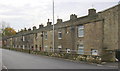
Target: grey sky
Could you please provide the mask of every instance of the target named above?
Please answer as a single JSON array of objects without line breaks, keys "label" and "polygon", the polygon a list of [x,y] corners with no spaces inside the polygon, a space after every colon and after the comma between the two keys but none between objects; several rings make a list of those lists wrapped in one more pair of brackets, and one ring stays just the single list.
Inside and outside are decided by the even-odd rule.
[{"label": "grey sky", "polygon": [[[17,30],[20,29],[18,30],[25,28],[23,27],[30,28],[33,26],[37,26],[38,28],[38,25],[42,23],[42,24],[46,25],[47,19],[49,18],[51,22],[52,20],[52,0],[0,0],[0,22],[3,21],[7,22],[12,27]],[[86,15],[87,15],[88,9],[92,8],[92,4],[94,9],[95,8],[98,11],[96,12],[104,10],[118,4],[119,0],[98,0],[100,1],[96,0],[54,0],[55,2],[55,22],[56,24],[56,19],[59,18],[63,19],[63,21],[69,20],[69,16],[72,14],[75,14],[79,16],[77,17],[80,17]]]}]

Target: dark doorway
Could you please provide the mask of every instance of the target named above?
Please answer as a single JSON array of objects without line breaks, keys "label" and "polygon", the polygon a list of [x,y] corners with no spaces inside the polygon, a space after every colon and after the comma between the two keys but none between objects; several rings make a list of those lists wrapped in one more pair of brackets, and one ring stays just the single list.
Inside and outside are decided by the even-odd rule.
[{"label": "dark doorway", "polygon": [[34,49],[32,45],[32,47],[32,52]]},{"label": "dark doorway", "polygon": [[39,50],[42,51],[42,48],[40,44]]},{"label": "dark doorway", "polygon": [[37,51],[37,44],[35,47],[36,49],[35,50]]},{"label": "dark doorway", "polygon": [[116,50],[116,57],[120,62],[120,49],[118,50]]}]

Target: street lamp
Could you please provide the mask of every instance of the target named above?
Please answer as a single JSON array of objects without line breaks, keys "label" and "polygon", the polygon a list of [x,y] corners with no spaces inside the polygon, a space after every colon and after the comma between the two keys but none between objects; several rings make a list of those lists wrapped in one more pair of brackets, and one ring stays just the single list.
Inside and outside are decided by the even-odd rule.
[{"label": "street lamp", "polygon": [[54,30],[54,0],[53,1],[53,53],[54,51],[54,33],[55,35]]}]

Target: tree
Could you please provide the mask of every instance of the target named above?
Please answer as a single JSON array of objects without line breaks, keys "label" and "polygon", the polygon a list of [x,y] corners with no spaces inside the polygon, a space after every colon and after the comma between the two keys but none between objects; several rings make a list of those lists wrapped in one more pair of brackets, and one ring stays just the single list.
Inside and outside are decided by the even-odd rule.
[{"label": "tree", "polygon": [[2,36],[10,36],[16,34],[16,31],[8,25],[10,24],[4,21],[1,22],[0,23],[0,34],[2,34]]},{"label": "tree", "polygon": [[9,23],[5,22],[6,21],[1,21],[0,24],[0,31],[2,31],[7,27],[9,27]]},{"label": "tree", "polygon": [[17,34],[16,33],[16,32],[13,28],[9,27],[5,27],[7,28],[3,29],[2,35],[5,36],[9,36]]}]

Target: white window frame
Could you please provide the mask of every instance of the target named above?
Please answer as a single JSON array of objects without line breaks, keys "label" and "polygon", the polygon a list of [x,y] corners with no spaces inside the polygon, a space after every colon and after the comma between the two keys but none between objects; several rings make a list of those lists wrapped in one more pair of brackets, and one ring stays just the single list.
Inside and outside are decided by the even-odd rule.
[{"label": "white window frame", "polygon": [[23,49],[25,49],[25,45],[23,45]]},{"label": "white window frame", "polygon": [[62,47],[62,45],[59,45],[58,47],[58,51],[61,51]]},{"label": "white window frame", "polygon": [[44,51],[47,51],[48,47],[47,45],[45,46],[44,47]]},{"label": "white window frame", "polygon": [[[62,32],[58,32],[58,39],[62,39]],[[60,36],[61,33],[61,38]]]},{"label": "white window frame", "polygon": [[23,38],[23,41],[25,41],[25,36],[21,37]]},{"label": "white window frame", "polygon": [[46,32],[44,32],[45,40],[49,39],[48,38],[48,33]]},{"label": "white window frame", "polygon": [[[84,54],[84,46],[83,44],[80,44],[77,46],[78,50],[78,54]],[[83,50],[82,52],[79,50]],[[82,45],[83,47],[81,47]]]},{"label": "white window frame", "polygon": [[67,53],[70,53],[71,51],[72,50],[68,48],[66,49]]},{"label": "white window frame", "polygon": [[60,45],[57,47],[60,49],[63,47]]},{"label": "white window frame", "polygon": [[35,39],[38,39],[38,33],[35,34]]},{"label": "white window frame", "polygon": [[94,49],[92,49],[91,52],[92,55],[98,55],[98,50]]},{"label": "white window frame", "polygon": [[[84,25],[79,25],[78,28],[78,37],[84,37]],[[82,33],[81,34],[81,32],[82,32]]]}]

